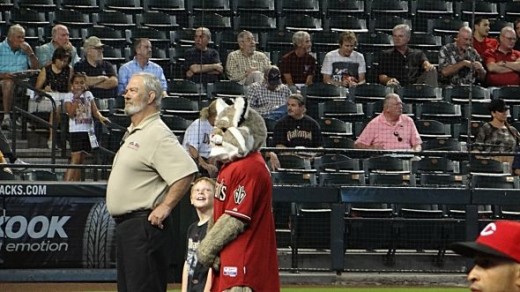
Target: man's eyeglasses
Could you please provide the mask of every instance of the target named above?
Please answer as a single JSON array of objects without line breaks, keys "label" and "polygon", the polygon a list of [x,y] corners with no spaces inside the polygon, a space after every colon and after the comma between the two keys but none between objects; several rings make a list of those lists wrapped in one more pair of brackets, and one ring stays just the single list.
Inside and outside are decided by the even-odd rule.
[{"label": "man's eyeglasses", "polygon": [[400,136],[399,132],[397,131],[396,130],[393,134],[397,139],[398,142],[402,142],[403,140]]}]

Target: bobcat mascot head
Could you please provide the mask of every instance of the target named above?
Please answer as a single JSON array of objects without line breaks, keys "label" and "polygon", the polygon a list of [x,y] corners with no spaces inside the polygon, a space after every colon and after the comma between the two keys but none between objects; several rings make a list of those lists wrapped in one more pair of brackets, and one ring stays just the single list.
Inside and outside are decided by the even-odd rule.
[{"label": "bobcat mascot head", "polygon": [[217,108],[217,117],[211,139],[211,149],[210,156],[225,163],[245,157],[251,152],[258,150],[265,143],[267,135],[267,130],[263,118],[254,110],[249,107],[247,100],[242,97],[234,99],[234,103],[230,100],[225,101],[221,98],[217,99],[216,110]]}]

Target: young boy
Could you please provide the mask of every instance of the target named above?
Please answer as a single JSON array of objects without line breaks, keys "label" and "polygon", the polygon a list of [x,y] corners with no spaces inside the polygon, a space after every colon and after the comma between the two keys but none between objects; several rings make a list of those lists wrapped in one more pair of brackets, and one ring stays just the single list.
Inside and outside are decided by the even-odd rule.
[{"label": "young boy", "polygon": [[215,181],[206,177],[200,177],[193,182],[190,195],[191,204],[195,207],[199,220],[190,225],[187,234],[187,249],[182,278],[182,292],[197,292],[210,291],[211,285],[211,275],[209,269],[198,263],[196,251],[200,242],[205,237],[209,220],[213,215],[213,200],[215,188]]}]

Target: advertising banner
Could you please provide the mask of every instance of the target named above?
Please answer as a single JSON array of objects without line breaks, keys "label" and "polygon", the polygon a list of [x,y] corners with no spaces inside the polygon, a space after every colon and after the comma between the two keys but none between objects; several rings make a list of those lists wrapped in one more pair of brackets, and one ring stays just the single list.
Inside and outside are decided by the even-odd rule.
[{"label": "advertising banner", "polygon": [[105,190],[105,185],[36,184],[17,184],[7,185],[0,185],[0,206],[3,210],[0,216],[0,268],[113,268],[115,264],[115,250],[113,242],[114,232],[114,223],[108,213],[104,202]]}]

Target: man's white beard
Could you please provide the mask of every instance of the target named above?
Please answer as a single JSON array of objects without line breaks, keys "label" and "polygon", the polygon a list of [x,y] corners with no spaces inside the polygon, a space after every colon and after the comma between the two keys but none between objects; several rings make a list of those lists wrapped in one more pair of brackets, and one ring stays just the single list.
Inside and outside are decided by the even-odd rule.
[{"label": "man's white beard", "polygon": [[141,111],[146,107],[146,103],[142,102],[138,104],[129,104],[125,105],[124,111],[126,115],[131,116]]}]

